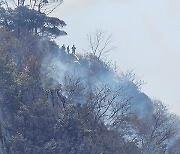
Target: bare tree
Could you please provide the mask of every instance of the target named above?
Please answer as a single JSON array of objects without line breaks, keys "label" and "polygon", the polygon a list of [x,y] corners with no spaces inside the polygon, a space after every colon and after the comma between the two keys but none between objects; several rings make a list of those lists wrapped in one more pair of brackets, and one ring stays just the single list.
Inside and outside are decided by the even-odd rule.
[{"label": "bare tree", "polygon": [[126,96],[125,97],[124,89],[121,87],[117,89],[116,90],[111,87],[108,85],[103,85],[103,86],[98,88],[94,88],[93,91],[89,92],[86,97],[87,97],[87,103],[85,104],[88,108],[89,112],[93,113],[95,117],[95,120],[99,121],[103,121],[107,124],[109,125],[113,125],[114,122],[122,116],[129,113],[130,105],[130,98]]},{"label": "bare tree", "polygon": [[167,147],[168,143],[174,136],[177,132],[177,130],[176,119],[174,115],[168,113],[167,111],[167,107],[163,105],[160,101],[155,101],[154,104],[154,111],[150,117],[148,121],[149,122],[145,121],[135,118],[137,119],[132,120],[131,124],[133,129],[134,129],[134,138],[142,149],[142,153],[146,154],[148,153],[163,154],[167,152]]},{"label": "bare tree", "polygon": [[145,82],[137,77],[136,74],[135,74],[133,69],[127,71],[126,72],[122,72],[121,75],[121,77],[127,81],[129,81],[133,83],[134,83],[134,84],[138,89],[142,88],[140,87],[145,84]]},{"label": "bare tree", "polygon": [[89,43],[90,52],[99,59],[104,55],[115,48],[116,47],[112,46],[112,42],[113,42],[112,38],[112,34],[107,34],[107,32],[99,29],[93,34],[91,34],[87,35],[87,39]]},{"label": "bare tree", "polygon": [[68,74],[65,74],[63,84],[62,90],[64,94],[70,101],[75,101],[73,102],[79,101],[79,104],[84,95],[85,86],[84,85],[82,82],[80,77],[76,77],[75,75],[70,74],[66,73]]}]

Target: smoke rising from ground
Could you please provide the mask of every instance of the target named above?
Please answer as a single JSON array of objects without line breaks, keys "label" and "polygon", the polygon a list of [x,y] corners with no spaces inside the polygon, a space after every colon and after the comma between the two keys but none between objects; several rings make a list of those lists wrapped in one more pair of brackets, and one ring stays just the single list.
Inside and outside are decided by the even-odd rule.
[{"label": "smoke rising from ground", "polygon": [[[94,91],[95,89],[99,89],[106,85],[110,87],[111,91],[117,92],[121,88],[121,96],[117,98],[121,100],[130,99],[131,105],[134,111],[138,114],[139,118],[145,118],[149,116],[153,110],[150,98],[140,91],[138,86],[135,82],[135,76],[130,73],[120,73],[120,75],[110,67],[104,62],[96,59],[97,58],[90,55],[81,56],[83,55],[76,56],[72,54],[68,54],[60,50],[56,54],[47,56],[49,57],[45,59],[42,65],[42,71],[46,79],[43,79],[43,83],[44,87],[48,86],[56,87],[60,85],[63,89],[62,90],[62,94],[66,97],[70,97],[65,91],[68,86],[68,82],[65,79],[69,79],[75,88],[77,85],[79,89],[80,87],[80,91],[77,98],[71,96],[71,98],[75,103],[83,104],[85,101],[85,97],[89,91]],[[49,86],[49,80],[53,81]],[[78,80],[78,82],[75,81]]]}]

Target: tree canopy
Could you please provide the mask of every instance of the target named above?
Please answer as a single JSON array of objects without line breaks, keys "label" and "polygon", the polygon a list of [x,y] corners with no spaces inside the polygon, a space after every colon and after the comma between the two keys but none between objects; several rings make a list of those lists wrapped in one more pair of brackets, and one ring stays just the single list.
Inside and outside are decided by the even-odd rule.
[{"label": "tree canopy", "polygon": [[[53,38],[62,35],[66,35],[67,33],[61,29],[67,24],[64,21],[59,19],[60,18],[53,17],[49,17],[46,13],[42,13],[40,9],[40,7],[37,11],[34,7],[31,7],[31,5],[24,5],[24,3],[17,3],[19,4],[18,6],[14,8],[10,8],[5,5],[5,3],[1,2],[0,5],[0,26],[12,31],[17,32],[18,35],[20,35],[24,32],[28,32],[35,35],[53,37]],[[44,3],[46,2],[44,1],[43,1]],[[41,5],[43,5],[42,2]]]}]

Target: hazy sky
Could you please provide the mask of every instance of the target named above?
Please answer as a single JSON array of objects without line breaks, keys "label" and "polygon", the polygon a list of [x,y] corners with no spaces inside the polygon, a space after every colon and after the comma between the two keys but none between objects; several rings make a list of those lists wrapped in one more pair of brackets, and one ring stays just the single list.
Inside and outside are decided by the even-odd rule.
[{"label": "hazy sky", "polygon": [[58,39],[60,44],[70,45],[74,44],[77,46],[78,52],[82,52],[82,49],[87,49],[86,35],[91,32],[93,32],[97,29],[100,28],[112,34],[115,41],[114,45],[118,48],[108,55],[109,59],[117,62],[117,64],[122,71],[126,71],[128,69],[133,69],[137,76],[147,83],[142,87],[142,91],[152,98],[157,98],[166,104],[170,106],[170,110],[180,115],[180,98],[179,94],[180,80],[180,68],[179,70],[180,62],[179,60],[180,56],[180,11],[180,0],[64,0],[64,3],[55,11],[53,15],[57,16],[64,20],[67,24],[64,30],[70,35]]}]

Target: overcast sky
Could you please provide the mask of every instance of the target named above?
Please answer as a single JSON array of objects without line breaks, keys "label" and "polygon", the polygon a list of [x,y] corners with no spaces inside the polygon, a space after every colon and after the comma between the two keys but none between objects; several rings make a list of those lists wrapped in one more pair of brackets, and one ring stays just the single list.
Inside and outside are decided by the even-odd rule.
[{"label": "overcast sky", "polygon": [[78,52],[82,52],[82,50],[87,48],[86,36],[88,33],[93,32],[97,29],[100,28],[108,32],[113,34],[114,44],[117,48],[117,49],[108,55],[109,59],[117,62],[117,64],[122,71],[126,71],[128,69],[133,69],[137,76],[147,83],[142,87],[142,91],[152,98],[157,98],[166,104],[170,106],[171,111],[180,115],[180,98],[179,94],[180,80],[180,60],[179,62],[180,54],[180,0],[64,0],[64,3],[52,14],[66,21],[67,25],[64,30],[70,35],[58,39],[59,44],[64,44],[69,45],[76,44]]}]

